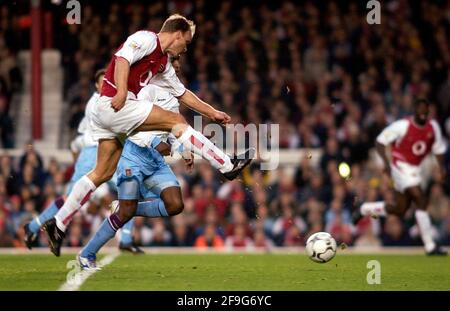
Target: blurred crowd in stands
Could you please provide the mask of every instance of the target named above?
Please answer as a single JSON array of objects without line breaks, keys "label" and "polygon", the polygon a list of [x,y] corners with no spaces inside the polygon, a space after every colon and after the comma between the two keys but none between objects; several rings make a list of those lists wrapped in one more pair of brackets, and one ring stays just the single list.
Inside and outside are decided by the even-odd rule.
[{"label": "blurred crowd in stands", "polygon": [[0,5],[0,148],[14,148],[14,124],[11,114],[11,100],[14,93],[20,92],[22,84],[22,75],[18,67],[17,60],[16,58],[19,47],[17,43],[18,38],[13,31],[13,25],[14,23],[9,10],[7,6]]},{"label": "blurred crowd in stands", "polygon": [[[219,175],[208,163],[199,161],[193,173],[187,173],[182,162],[174,163],[172,167],[181,185],[184,201],[184,212],[174,217],[149,219],[137,218],[134,236],[137,243],[144,246],[193,246],[201,248],[208,247],[236,247],[269,249],[273,246],[303,246],[309,234],[319,231],[328,231],[339,241],[348,245],[369,246],[391,246],[420,245],[419,231],[415,223],[412,209],[406,214],[406,221],[393,216],[383,219],[365,218],[355,226],[351,221],[354,199],[375,201],[392,198],[392,189],[389,180],[382,172],[381,168],[372,161],[362,165],[358,163],[353,164],[351,177],[343,179],[337,170],[338,162],[346,159],[339,150],[329,147],[321,156],[318,167],[313,166],[311,157],[301,158],[299,167],[282,165],[275,171],[261,171],[257,163],[246,170],[241,179],[231,182],[224,182]],[[0,247],[14,246],[23,247],[23,225],[64,192],[73,171],[73,166],[63,166],[53,158],[44,166],[40,155],[31,145],[27,145],[23,155],[19,159],[4,155],[0,157]],[[82,246],[109,212],[109,205],[117,196],[110,186],[96,191],[91,200],[75,218],[71,225],[66,243],[70,246]],[[439,180],[438,168],[434,166],[428,191],[430,196],[429,208],[434,224],[435,234],[445,245],[450,245],[450,202],[444,181]],[[45,234],[41,234],[38,245],[46,246]]]},{"label": "blurred crowd in stands", "polygon": [[[62,65],[65,71],[64,90],[70,113],[69,125],[74,132],[84,113],[85,104],[93,91],[92,77],[96,70],[105,66],[116,49],[129,34],[141,29],[157,31],[168,14],[177,12],[195,20],[197,31],[187,54],[182,57],[182,81],[203,99],[230,114],[234,123],[280,123],[281,148],[322,148],[323,153],[316,167],[308,157],[299,159],[299,166],[282,166],[274,171],[261,171],[255,166],[248,169],[241,181],[223,183],[214,170],[204,163],[199,163],[193,174],[186,174],[180,163],[173,167],[182,185],[185,205],[184,213],[170,219],[137,219],[135,238],[140,245],[152,246],[241,247],[302,246],[310,232],[329,231],[339,241],[351,245],[415,245],[421,243],[411,210],[404,220],[391,216],[385,219],[365,219],[355,226],[350,223],[354,199],[372,201],[393,198],[389,180],[368,156],[375,138],[387,124],[410,113],[413,98],[426,96],[433,104],[432,116],[438,120],[447,138],[450,133],[450,1],[413,1],[399,0],[383,1],[381,25],[367,25],[365,2],[357,1],[185,1],[152,1],[148,3],[106,1],[82,2],[82,21],[79,26],[63,23],[66,12],[65,6],[48,5],[54,13],[55,45],[62,53]],[[0,246],[22,245],[23,223],[46,206],[54,197],[63,193],[72,169],[52,160],[44,166],[38,152],[30,144],[21,159],[2,156],[0,166]],[[435,235],[450,246],[450,183],[432,172],[427,190],[430,196],[429,209],[434,223]],[[93,199],[86,213],[77,215],[66,242],[74,246],[82,245],[105,214],[114,193],[108,192]],[[14,14],[1,4],[0,56],[7,52],[7,27],[14,27]],[[2,102],[3,88],[0,82],[0,104],[2,141],[10,120]],[[341,161],[351,164],[351,178],[343,179],[336,169]],[[4,58],[0,57],[0,79],[4,77]],[[447,151],[446,170],[450,168],[450,153]],[[182,111],[190,118],[192,113]]]}]

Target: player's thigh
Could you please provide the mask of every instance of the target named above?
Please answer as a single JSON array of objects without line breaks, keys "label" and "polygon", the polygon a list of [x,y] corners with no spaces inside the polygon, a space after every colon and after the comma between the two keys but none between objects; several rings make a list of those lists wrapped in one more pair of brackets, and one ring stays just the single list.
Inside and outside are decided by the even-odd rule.
[{"label": "player's thigh", "polygon": [[170,187],[181,187],[175,175],[167,163],[163,163],[154,171],[152,175],[144,179],[143,183],[145,188],[157,195],[160,196],[162,192],[166,189]]},{"label": "player's thigh", "polygon": [[140,192],[140,188],[143,183],[143,177],[140,171],[138,166],[123,158],[122,158],[120,162],[116,173],[117,175],[117,182],[118,200],[139,200],[141,196]]},{"label": "player's thigh", "polygon": [[99,141],[98,149],[97,154],[97,160],[96,165],[93,171],[89,173],[89,177],[97,186],[102,183],[109,180],[113,175],[116,169],[122,150],[122,146],[118,140],[114,138],[115,139],[104,139]]},{"label": "player's thigh", "polygon": [[124,177],[119,173],[117,186],[118,190],[119,208],[117,213],[122,221],[127,221],[133,217],[136,213],[138,201],[140,197],[140,189],[139,187],[141,183],[138,176],[134,176]]},{"label": "player's thigh", "polygon": [[415,204],[417,208],[424,210],[426,209],[427,205],[427,200],[426,196],[424,192],[420,187],[421,186],[414,186],[416,187],[411,187],[406,189],[405,192],[411,199]]},{"label": "player's thigh", "polygon": [[405,214],[411,203],[411,199],[409,195],[407,193],[403,193],[398,191],[395,191],[394,198],[395,196],[395,204],[393,205],[395,209],[394,211],[389,211],[387,212],[395,214],[399,216],[403,216]]},{"label": "player's thigh", "polygon": [[141,100],[134,98],[129,94],[122,109],[115,111],[111,106],[111,98],[104,96],[100,97],[92,114],[92,119],[91,123],[92,129],[92,135],[95,140],[106,139],[110,139],[115,137],[121,133],[125,133],[129,135],[140,125],[146,120],[153,108],[153,103],[146,100]]},{"label": "player's thigh", "polygon": [[119,207],[117,212],[116,213],[119,217],[119,219],[123,222],[121,223],[126,223],[136,215],[138,200],[119,200]]},{"label": "player's thigh", "polygon": [[160,194],[160,196],[165,205],[167,211],[169,215],[176,215],[182,212],[184,208],[183,200],[182,199],[181,188],[176,186],[172,186],[164,189]]},{"label": "player's thigh", "polygon": [[422,179],[419,167],[400,161],[398,161],[396,165],[392,166],[391,173],[392,178],[394,183],[394,189],[405,194],[406,189],[416,187],[421,185]]},{"label": "player's thigh", "polygon": [[[186,121],[182,115],[171,111],[165,110],[158,106],[154,105],[152,110],[145,121],[141,125],[136,128],[135,132],[142,131],[148,131],[159,130],[171,132],[173,129],[177,129],[179,126],[183,131],[186,126]],[[174,134],[179,137],[180,133],[175,133]]]}]

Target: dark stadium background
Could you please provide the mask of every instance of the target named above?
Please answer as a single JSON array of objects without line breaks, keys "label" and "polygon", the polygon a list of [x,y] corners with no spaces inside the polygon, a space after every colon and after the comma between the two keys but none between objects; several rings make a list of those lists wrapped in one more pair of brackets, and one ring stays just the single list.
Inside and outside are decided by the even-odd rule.
[{"label": "dark stadium background", "polygon": [[[332,233],[338,241],[351,245],[374,246],[397,246],[420,245],[420,240],[411,212],[404,221],[390,215],[386,220],[366,219],[355,228],[350,221],[353,198],[372,200],[389,199],[393,195],[371,151],[376,136],[387,124],[410,113],[413,98],[426,96],[433,104],[433,115],[439,122],[447,139],[450,132],[449,104],[450,100],[450,1],[382,1],[381,25],[366,24],[366,1],[81,1],[81,25],[68,25],[65,20],[68,11],[63,0],[60,6],[44,0],[41,4],[42,23],[43,75],[42,138],[33,140],[36,111],[31,108],[31,70],[28,51],[31,45],[30,31],[33,26],[29,1],[1,1],[0,6],[0,137],[0,247],[24,247],[22,225],[64,191],[73,168],[67,156],[69,144],[83,115],[85,104],[94,90],[92,78],[95,71],[105,66],[113,52],[128,35],[140,29],[158,30],[167,15],[177,12],[195,20],[197,31],[187,54],[182,57],[182,80],[202,98],[233,116],[234,123],[280,123],[280,145],[284,150],[313,152],[314,159],[299,152],[294,165],[282,163],[277,171],[263,172],[252,166],[244,175],[242,180],[224,184],[209,165],[198,161],[194,174],[187,174],[179,163],[173,166],[183,188],[185,211],[172,219],[136,220],[135,240],[143,246],[201,246],[205,235],[215,235],[216,246],[302,246],[309,233],[324,230]],[[450,245],[450,221],[449,180],[439,180],[432,174],[428,192],[430,196],[429,210],[433,220],[435,231],[446,245]],[[82,246],[100,222],[114,196],[113,192],[91,204],[92,215],[76,215],[66,241],[69,246]],[[352,179],[344,179],[339,176],[336,166],[343,160],[352,166]],[[54,84],[61,100],[46,99],[45,85]],[[43,235],[37,245],[47,246]],[[58,111],[56,117],[46,114]],[[447,171],[450,157],[447,151]]]}]

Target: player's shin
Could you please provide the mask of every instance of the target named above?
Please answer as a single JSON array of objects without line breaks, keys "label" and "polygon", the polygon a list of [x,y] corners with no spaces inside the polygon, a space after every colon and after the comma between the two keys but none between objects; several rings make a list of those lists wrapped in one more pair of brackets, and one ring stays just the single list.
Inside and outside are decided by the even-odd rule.
[{"label": "player's shin", "polygon": [[55,216],[57,226],[61,231],[65,231],[73,216],[89,199],[93,191],[95,191],[96,187],[92,181],[85,175],[77,182],[75,184],[71,192],[66,201],[62,207]]},{"label": "player's shin", "polygon": [[30,222],[29,227],[30,231],[34,233],[38,233],[42,224],[54,217],[58,212],[61,207],[62,207],[64,203],[64,199],[63,197],[59,197],[53,201],[51,205],[50,205],[37,217]]},{"label": "player's shin", "polygon": [[421,237],[425,247],[425,250],[428,252],[432,251],[436,246],[432,236],[432,226],[430,217],[428,212],[423,210],[416,210],[415,213],[415,217],[420,231]]},{"label": "player's shin", "polygon": [[195,130],[189,125],[184,132],[178,139],[185,149],[190,151],[196,154],[209,161],[212,166],[224,173],[231,171],[233,169],[233,165],[228,155],[218,148],[208,139],[204,135],[199,132]]},{"label": "player's shin", "polygon": [[95,258],[96,254],[108,241],[114,237],[118,229],[120,229],[123,225],[116,213],[113,213],[112,215],[105,219],[99,229],[86,245],[81,252],[81,257],[90,258]]},{"label": "player's shin", "polygon": [[133,232],[134,222],[134,218],[133,218],[130,220],[122,227],[120,237],[120,244],[124,245],[128,245],[132,244],[133,240]]},{"label": "player's shin", "polygon": [[382,216],[382,217],[386,216],[386,205],[384,201],[379,201],[377,202],[367,202],[362,204],[360,208],[360,211],[363,216],[367,216],[378,217]]}]

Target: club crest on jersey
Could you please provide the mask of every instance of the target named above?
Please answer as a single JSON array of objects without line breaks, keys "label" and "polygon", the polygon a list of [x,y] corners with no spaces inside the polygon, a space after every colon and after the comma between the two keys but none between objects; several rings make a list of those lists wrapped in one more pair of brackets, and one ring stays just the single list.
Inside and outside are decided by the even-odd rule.
[{"label": "club crest on jersey", "polygon": [[426,143],[424,141],[418,140],[420,141],[415,142],[412,147],[412,151],[414,155],[419,156],[423,155],[426,151],[427,147]]},{"label": "club crest on jersey", "polygon": [[139,81],[140,86],[145,87],[149,82],[152,77],[153,76],[151,71],[147,72],[141,75]]},{"label": "club crest on jersey", "polygon": [[130,42],[129,46],[134,49],[134,50],[139,49],[139,45],[135,42]]}]

